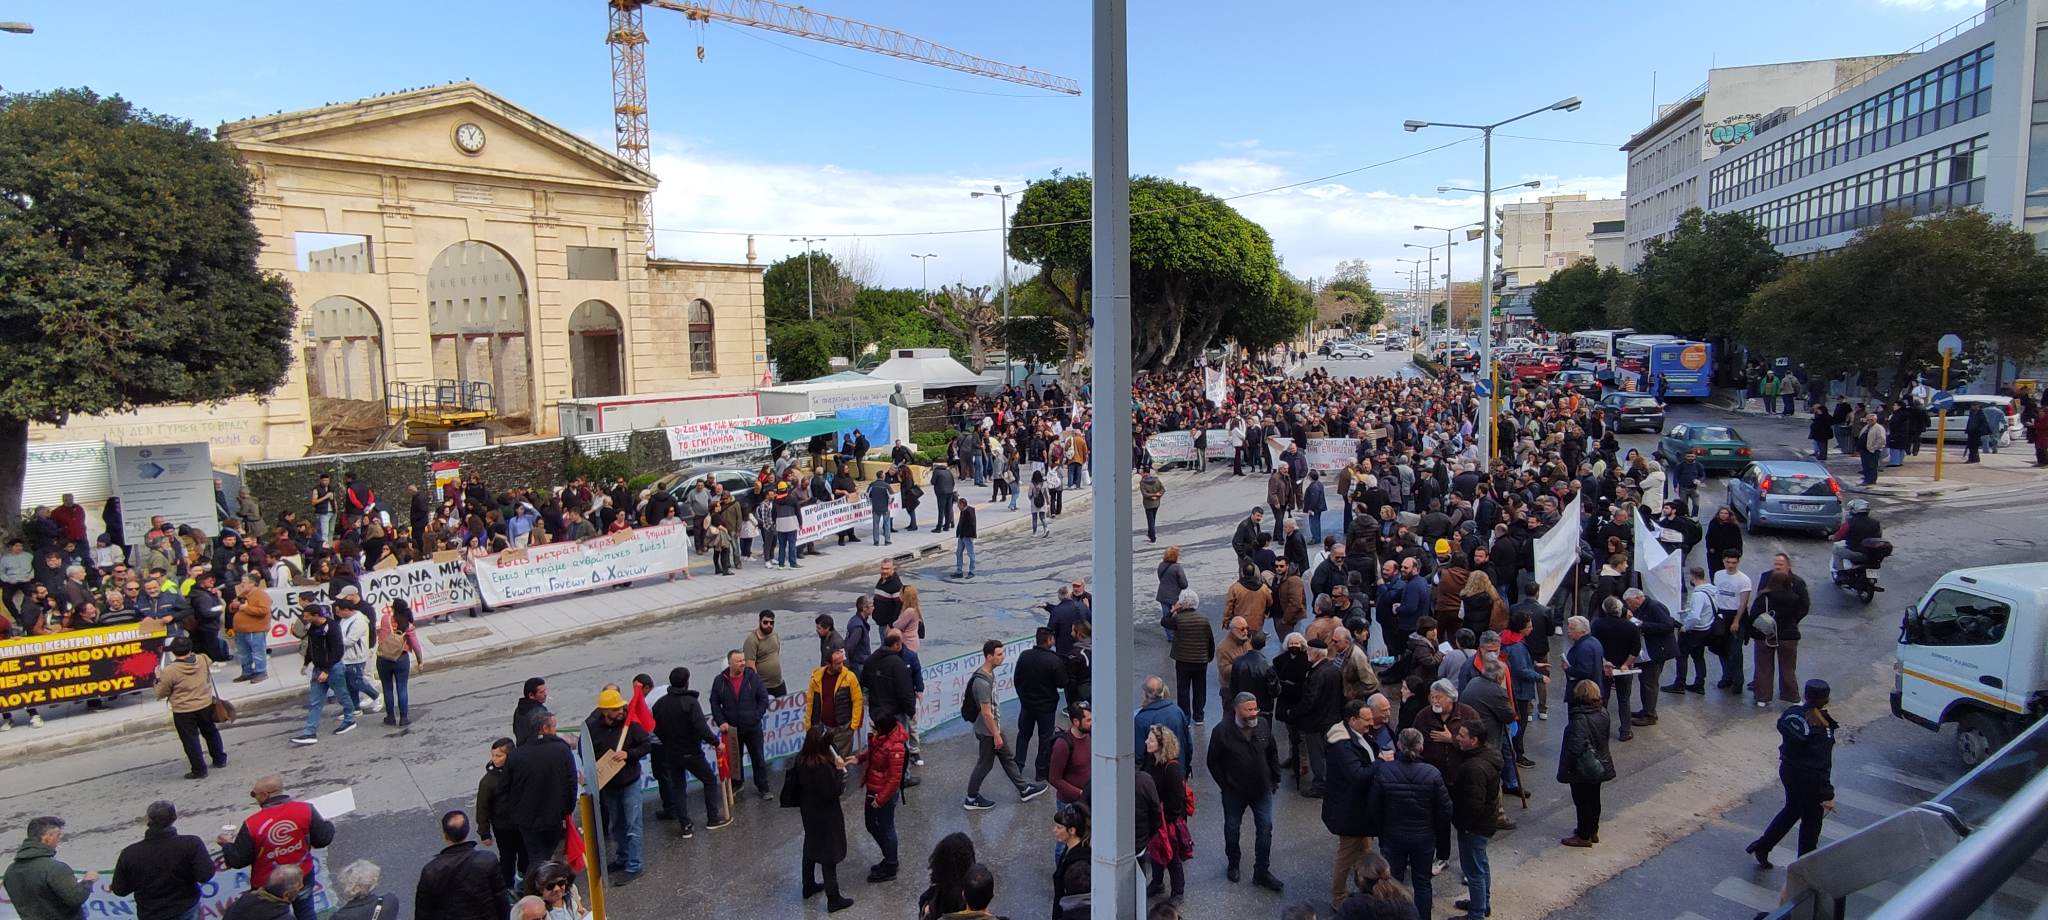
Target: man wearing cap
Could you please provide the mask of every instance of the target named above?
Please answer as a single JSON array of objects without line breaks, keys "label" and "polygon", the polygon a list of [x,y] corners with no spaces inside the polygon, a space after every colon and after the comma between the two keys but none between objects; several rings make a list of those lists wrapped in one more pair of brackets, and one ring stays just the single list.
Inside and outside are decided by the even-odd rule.
[{"label": "man wearing cap", "polygon": [[610,832],[615,851],[606,869],[615,874],[614,884],[623,884],[641,873],[641,848],[642,828],[639,760],[650,752],[654,741],[646,730],[626,718],[627,702],[616,686],[608,686],[600,692],[595,711],[586,720],[585,731],[600,764],[609,762],[620,767],[601,788],[599,799],[605,829]]},{"label": "man wearing cap", "polygon": [[1823,818],[1835,805],[1835,791],[1831,781],[1832,755],[1838,723],[1826,711],[1831,691],[1825,680],[1808,680],[1803,687],[1803,702],[1788,707],[1776,723],[1781,737],[1779,774],[1785,795],[1785,803],[1766,828],[1762,836],[1745,847],[1762,868],[1771,868],[1770,853],[1795,824],[1799,824],[1798,854],[1802,856],[1818,847]]}]

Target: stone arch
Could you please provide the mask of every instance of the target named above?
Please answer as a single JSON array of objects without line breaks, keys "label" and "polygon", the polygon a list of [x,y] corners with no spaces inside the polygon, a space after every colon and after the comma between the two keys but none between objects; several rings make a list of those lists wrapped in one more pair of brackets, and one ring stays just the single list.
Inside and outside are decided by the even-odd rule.
[{"label": "stone arch", "polygon": [[533,351],[527,323],[528,299],[523,273],[515,260],[497,246],[474,240],[464,240],[444,248],[433,260],[424,280],[435,379],[489,383],[499,414],[519,417],[530,413]]},{"label": "stone arch", "polygon": [[716,373],[715,310],[706,299],[698,298],[692,300],[688,306],[686,319],[690,369],[692,374],[707,374]]},{"label": "stone arch", "polygon": [[314,302],[308,311],[308,320],[304,325],[309,394],[314,397],[359,400],[379,400],[383,399],[386,376],[381,321],[367,305],[351,296],[331,295]]},{"label": "stone arch", "polygon": [[579,304],[570,315],[568,324],[572,378],[572,397],[583,398],[624,395],[624,354],[623,323],[617,310],[603,300],[591,299]]}]

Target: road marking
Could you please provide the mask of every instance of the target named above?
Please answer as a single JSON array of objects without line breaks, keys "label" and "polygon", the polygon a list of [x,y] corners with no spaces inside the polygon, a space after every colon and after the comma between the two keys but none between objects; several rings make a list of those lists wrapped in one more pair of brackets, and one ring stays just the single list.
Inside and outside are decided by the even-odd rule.
[{"label": "road marking", "polygon": [[1715,895],[1758,911],[1768,911],[1777,907],[1780,901],[1779,893],[1743,879],[1730,877],[1722,879],[1712,890]]},{"label": "road marking", "polygon": [[1879,765],[1864,765],[1858,769],[1865,775],[1898,783],[1908,787],[1918,789],[1931,795],[1940,793],[1946,786],[1942,784],[1892,768]]}]

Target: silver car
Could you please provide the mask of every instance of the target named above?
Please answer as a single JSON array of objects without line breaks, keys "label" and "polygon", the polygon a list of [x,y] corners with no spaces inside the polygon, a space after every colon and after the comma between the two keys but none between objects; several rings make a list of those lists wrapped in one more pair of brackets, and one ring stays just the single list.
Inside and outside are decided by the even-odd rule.
[{"label": "silver car", "polygon": [[1842,504],[1840,483],[1824,465],[1812,461],[1790,460],[1767,460],[1750,463],[1739,476],[1730,479],[1727,486],[1727,501],[1736,516],[1743,522],[1746,532],[1753,533],[1764,527],[1807,530],[1831,536],[1841,522]]}]

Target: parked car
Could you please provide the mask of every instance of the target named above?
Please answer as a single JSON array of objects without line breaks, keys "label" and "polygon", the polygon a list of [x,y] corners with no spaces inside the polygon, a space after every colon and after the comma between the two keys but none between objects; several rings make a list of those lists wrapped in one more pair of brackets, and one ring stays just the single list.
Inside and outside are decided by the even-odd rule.
[{"label": "parked car", "polygon": [[1468,346],[1461,343],[1457,343],[1450,346],[1446,354],[1446,362],[1452,369],[1472,369],[1478,367],[1478,353]]},{"label": "parked car", "polygon": [[1667,466],[1675,464],[1690,452],[1698,450],[1702,464],[1709,472],[1736,473],[1747,467],[1752,461],[1752,451],[1746,440],[1731,426],[1712,424],[1681,424],[1673,427],[1662,436],[1653,450],[1653,456]]},{"label": "parked car", "polygon": [[1659,432],[1663,431],[1665,419],[1665,407],[1654,395],[1646,393],[1614,391],[1606,394],[1601,398],[1599,406],[1607,424],[1617,433],[1637,429]]},{"label": "parked car", "polygon": [[1567,386],[1582,396],[1597,397],[1602,393],[1603,387],[1591,371],[1575,368],[1565,368],[1552,377],[1552,383]]},{"label": "parked car", "polygon": [[[2006,413],[2008,423],[2001,437],[2000,446],[2008,446],[2013,442],[2019,423],[2017,413],[2018,407],[2013,399],[2005,396],[1973,394],[1958,394],[1946,418],[1946,441],[1951,444],[1962,444],[1971,411],[1977,411],[1986,405],[1996,405]],[[1928,423],[1921,437],[1921,441],[1930,443],[1936,441],[1936,429],[1940,415],[1932,410],[1928,411]]]},{"label": "parked car", "polygon": [[1841,485],[1825,466],[1817,462],[1800,460],[1764,460],[1752,462],[1727,484],[1727,503],[1750,534],[1766,527],[1806,530],[1832,536],[1842,519]]},{"label": "parked car", "polygon": [[1518,379],[1546,380],[1563,369],[1562,362],[1558,355],[1533,352],[1519,355],[1506,362],[1508,372]]},{"label": "parked car", "polygon": [[653,484],[653,488],[667,491],[677,502],[679,506],[687,507],[686,497],[691,487],[707,476],[738,498],[743,509],[751,513],[760,500],[756,487],[756,473],[750,470],[713,466],[691,466],[666,474]]},{"label": "parked car", "polygon": [[1389,333],[1383,339],[1383,347],[1392,350],[1405,350],[1408,345],[1408,336],[1396,333]]}]

